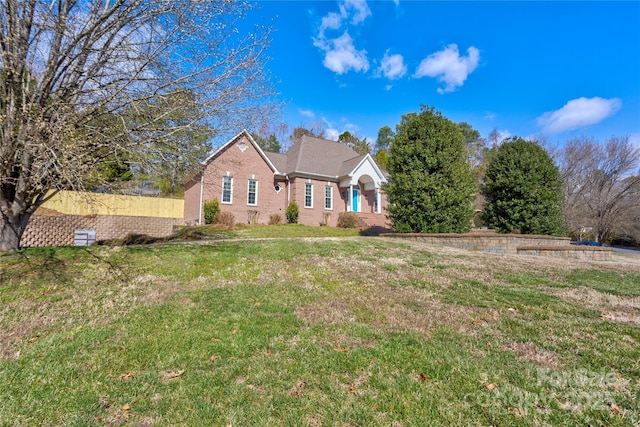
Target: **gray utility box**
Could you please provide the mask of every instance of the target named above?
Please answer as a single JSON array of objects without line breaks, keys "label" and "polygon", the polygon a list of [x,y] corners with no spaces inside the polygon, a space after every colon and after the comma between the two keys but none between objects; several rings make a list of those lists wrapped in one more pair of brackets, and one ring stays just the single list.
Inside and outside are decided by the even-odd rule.
[{"label": "gray utility box", "polygon": [[74,232],[74,246],[90,246],[95,242],[96,238],[96,234],[95,230],[81,229],[76,229]]}]

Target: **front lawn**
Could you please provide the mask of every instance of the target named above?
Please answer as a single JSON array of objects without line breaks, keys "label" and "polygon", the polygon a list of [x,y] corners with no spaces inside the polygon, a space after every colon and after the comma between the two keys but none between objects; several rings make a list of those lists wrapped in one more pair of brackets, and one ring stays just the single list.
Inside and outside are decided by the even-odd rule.
[{"label": "front lawn", "polygon": [[[247,240],[148,246],[32,249],[0,257],[0,425],[159,425],[408,426],[495,425],[632,426],[640,423],[640,265],[633,257],[598,263],[550,258],[484,254],[381,238],[338,238],[331,233],[328,238]],[[288,236],[307,237],[301,226],[236,229],[234,237],[278,237],[280,230]]]}]

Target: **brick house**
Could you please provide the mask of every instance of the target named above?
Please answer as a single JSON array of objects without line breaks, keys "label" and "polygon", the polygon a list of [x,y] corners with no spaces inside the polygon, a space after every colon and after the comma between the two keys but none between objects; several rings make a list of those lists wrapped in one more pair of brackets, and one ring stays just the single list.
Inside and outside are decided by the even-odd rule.
[{"label": "brick house", "polygon": [[339,212],[356,212],[362,226],[380,226],[386,223],[386,198],[380,187],[388,181],[369,153],[361,156],[345,144],[322,139],[305,136],[285,153],[264,152],[245,129],[211,154],[203,163],[203,169],[185,182],[184,217],[186,224],[203,224],[202,206],[207,200],[218,199],[221,210],[233,212],[236,222],[251,222],[252,216],[257,223],[268,223],[271,214],[279,213],[284,219],[286,209],[290,201],[295,201],[299,208],[299,224],[336,226]]}]

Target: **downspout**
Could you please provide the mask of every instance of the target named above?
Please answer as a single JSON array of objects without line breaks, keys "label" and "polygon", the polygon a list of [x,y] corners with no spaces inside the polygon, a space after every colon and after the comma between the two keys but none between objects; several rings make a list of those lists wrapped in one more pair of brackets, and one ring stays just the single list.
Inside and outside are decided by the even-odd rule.
[{"label": "downspout", "polygon": [[198,225],[202,225],[203,203],[203,194],[204,174],[204,170],[201,175],[200,186],[200,195],[199,210]]},{"label": "downspout", "polygon": [[290,191],[290,180],[288,174],[285,175],[287,182],[287,208],[291,200]]}]

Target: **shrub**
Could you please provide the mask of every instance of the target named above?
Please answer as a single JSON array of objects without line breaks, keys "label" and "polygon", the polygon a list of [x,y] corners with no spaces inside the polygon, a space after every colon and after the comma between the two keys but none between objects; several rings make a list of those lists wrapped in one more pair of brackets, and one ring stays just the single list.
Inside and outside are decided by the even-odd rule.
[{"label": "shrub", "polygon": [[282,224],[283,220],[283,216],[277,213],[275,214],[271,214],[269,220],[269,225],[278,225]]},{"label": "shrub", "polygon": [[504,233],[540,234],[547,235],[564,235],[562,213],[562,181],[558,168],[544,148],[534,141],[528,141],[518,137],[512,137],[502,142],[491,158],[487,166],[484,186],[482,191],[486,200],[483,218],[488,226]]},{"label": "shrub", "polygon": [[219,203],[217,199],[213,199],[204,203],[203,210],[204,216],[204,220],[205,224],[210,224],[214,223],[215,217],[219,210]]},{"label": "shrub", "polygon": [[231,212],[227,211],[219,211],[215,216],[214,223],[220,225],[228,226],[229,227],[233,227],[235,219],[234,215]]},{"label": "shrub", "polygon": [[248,224],[255,224],[258,222],[259,216],[259,211],[255,210],[248,210],[247,212],[248,220]]},{"label": "shrub", "polygon": [[385,189],[388,197],[388,212],[395,231],[433,233],[468,232],[474,212],[472,202],[476,189],[474,177],[469,166],[464,138],[456,123],[446,118],[434,109],[423,106],[420,113],[410,113],[403,116],[400,124],[396,126],[397,132],[389,149],[389,157],[386,164],[391,177]]},{"label": "shrub", "polygon": [[298,221],[299,213],[299,209],[297,204],[295,201],[291,201],[288,206],[285,213],[287,221],[287,223],[292,224],[296,224]]},{"label": "shrub", "polygon": [[350,212],[341,212],[338,217],[337,226],[340,228],[356,228],[358,223],[357,219],[354,213]]},{"label": "shrub", "polygon": [[331,214],[330,212],[324,212],[323,215],[323,221],[322,225],[326,226],[328,225],[330,220]]}]

